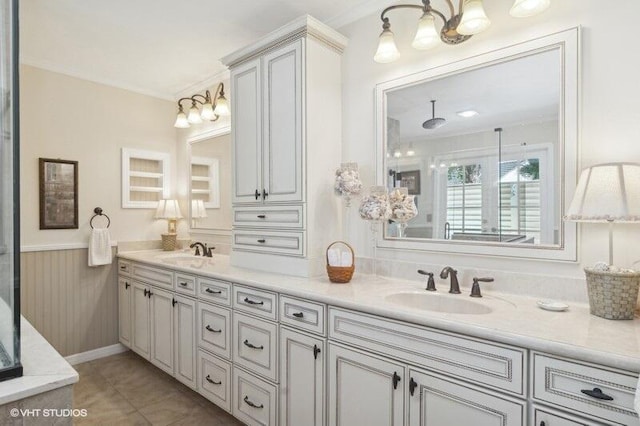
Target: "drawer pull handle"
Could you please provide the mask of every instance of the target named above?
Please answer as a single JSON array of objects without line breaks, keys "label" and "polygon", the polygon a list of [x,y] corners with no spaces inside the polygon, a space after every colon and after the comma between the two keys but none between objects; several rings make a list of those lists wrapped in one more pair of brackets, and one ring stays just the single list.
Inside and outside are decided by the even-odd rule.
[{"label": "drawer pull handle", "polygon": [[263,345],[259,346],[256,346],[251,343],[246,339],[245,339],[243,343],[246,346],[252,349],[263,350],[264,348],[264,346]]},{"label": "drawer pull handle", "polygon": [[258,217],[256,218],[261,219],[266,219],[266,215],[265,214],[261,214],[256,216]]},{"label": "drawer pull handle", "polygon": [[205,291],[206,293],[213,294],[220,294],[223,292],[220,290],[211,290],[210,288],[206,288]]},{"label": "drawer pull handle", "polygon": [[222,331],[221,329],[215,330],[217,329],[213,329],[210,325],[206,325],[205,328],[207,331],[215,333],[221,333]]},{"label": "drawer pull handle", "polygon": [[220,385],[223,383],[220,381],[215,381],[210,378],[210,375],[208,375],[204,378],[210,383],[216,385]]},{"label": "drawer pull handle", "polygon": [[599,388],[595,388],[592,390],[581,390],[582,393],[597,399],[602,400],[609,401],[613,401],[614,398],[602,392],[603,391]]},{"label": "drawer pull handle", "polygon": [[257,242],[262,244],[266,243],[266,240],[264,239],[258,239]]},{"label": "drawer pull handle", "polygon": [[179,285],[182,286],[186,287],[187,285],[187,283],[185,282],[179,282]]},{"label": "drawer pull handle", "polygon": [[[418,385],[418,384],[411,376],[409,384],[410,395],[413,396],[416,388]],[[545,425],[540,425],[543,426]]]},{"label": "drawer pull handle", "polygon": [[263,404],[257,405],[251,401],[249,400],[248,396],[245,396],[244,399],[243,399],[245,403],[251,407],[259,409],[265,408]]},{"label": "drawer pull handle", "polygon": [[321,350],[318,346],[314,344],[313,353],[314,351],[314,359],[316,359],[317,361],[318,355],[321,351]]},{"label": "drawer pull handle", "polygon": [[304,317],[304,313],[302,312],[296,312],[298,313],[293,313],[292,315],[297,318],[302,318]]},{"label": "drawer pull handle", "polygon": [[398,384],[401,380],[400,376],[396,373],[398,372],[394,372],[392,379],[394,390],[398,388],[397,387]]},{"label": "drawer pull handle", "polygon": [[120,269],[122,270],[126,270],[127,269],[126,265],[120,265]]},{"label": "drawer pull handle", "polygon": [[264,303],[263,301],[257,302],[252,300],[247,297],[245,297],[244,300],[245,303],[253,305],[264,305]]}]

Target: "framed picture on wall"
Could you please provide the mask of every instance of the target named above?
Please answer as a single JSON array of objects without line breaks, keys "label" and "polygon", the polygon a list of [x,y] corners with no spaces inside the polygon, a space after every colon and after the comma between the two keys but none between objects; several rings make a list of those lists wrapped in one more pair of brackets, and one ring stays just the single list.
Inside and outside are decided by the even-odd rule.
[{"label": "framed picture on wall", "polygon": [[408,188],[408,195],[420,195],[421,190],[420,179],[420,170],[415,170],[413,171],[406,171],[397,173],[396,179],[400,181],[400,186]]},{"label": "framed picture on wall", "polygon": [[66,160],[39,158],[39,195],[40,229],[78,229],[78,162]]}]

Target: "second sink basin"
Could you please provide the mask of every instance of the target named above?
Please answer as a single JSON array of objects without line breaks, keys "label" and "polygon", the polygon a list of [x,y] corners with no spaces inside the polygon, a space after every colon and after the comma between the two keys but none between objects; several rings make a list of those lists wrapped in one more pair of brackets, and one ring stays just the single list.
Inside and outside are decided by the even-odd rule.
[{"label": "second sink basin", "polygon": [[478,315],[481,314],[487,314],[492,312],[492,308],[481,303],[465,298],[461,295],[444,295],[435,293],[402,292],[389,295],[385,299],[389,302],[411,308],[420,309],[429,311],[445,313]]}]

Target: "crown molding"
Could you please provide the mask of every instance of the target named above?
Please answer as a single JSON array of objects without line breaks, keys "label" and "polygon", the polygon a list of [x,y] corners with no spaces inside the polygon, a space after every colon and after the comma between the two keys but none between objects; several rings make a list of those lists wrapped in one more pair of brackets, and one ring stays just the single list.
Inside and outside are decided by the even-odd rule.
[{"label": "crown molding", "polygon": [[195,93],[199,93],[216,85],[220,82],[223,82],[230,79],[230,73],[228,69],[224,69],[224,70],[206,79],[190,85],[185,87],[179,91],[175,93],[172,100],[177,100],[183,97],[189,97]]},{"label": "crown molding", "polygon": [[30,57],[22,55],[20,58],[20,64],[26,65],[48,71],[91,82],[111,87],[125,90],[139,94],[156,98],[163,100],[174,101],[173,94],[154,91],[121,82],[117,80],[109,79],[96,78],[69,68],[44,60],[40,60]]},{"label": "crown molding", "polygon": [[394,0],[367,0],[369,1],[364,1],[345,12],[335,16],[325,21],[326,24],[334,28],[339,29],[360,19],[375,13],[379,13],[386,7],[394,3]]}]

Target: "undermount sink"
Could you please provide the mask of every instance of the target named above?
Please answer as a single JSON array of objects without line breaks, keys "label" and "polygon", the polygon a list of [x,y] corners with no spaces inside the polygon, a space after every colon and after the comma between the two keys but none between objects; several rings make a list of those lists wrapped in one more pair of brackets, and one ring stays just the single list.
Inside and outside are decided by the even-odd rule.
[{"label": "undermount sink", "polygon": [[388,295],[385,299],[389,302],[411,308],[443,313],[464,314],[477,315],[490,313],[493,311],[491,307],[476,301],[470,300],[461,295],[444,295],[436,293],[430,293],[405,292]]},{"label": "undermount sink", "polygon": [[158,256],[158,259],[165,263],[171,264],[173,265],[186,267],[201,268],[207,265],[213,264],[213,259],[208,257],[200,256],[196,256],[192,254],[188,253],[173,253],[169,254]]}]

